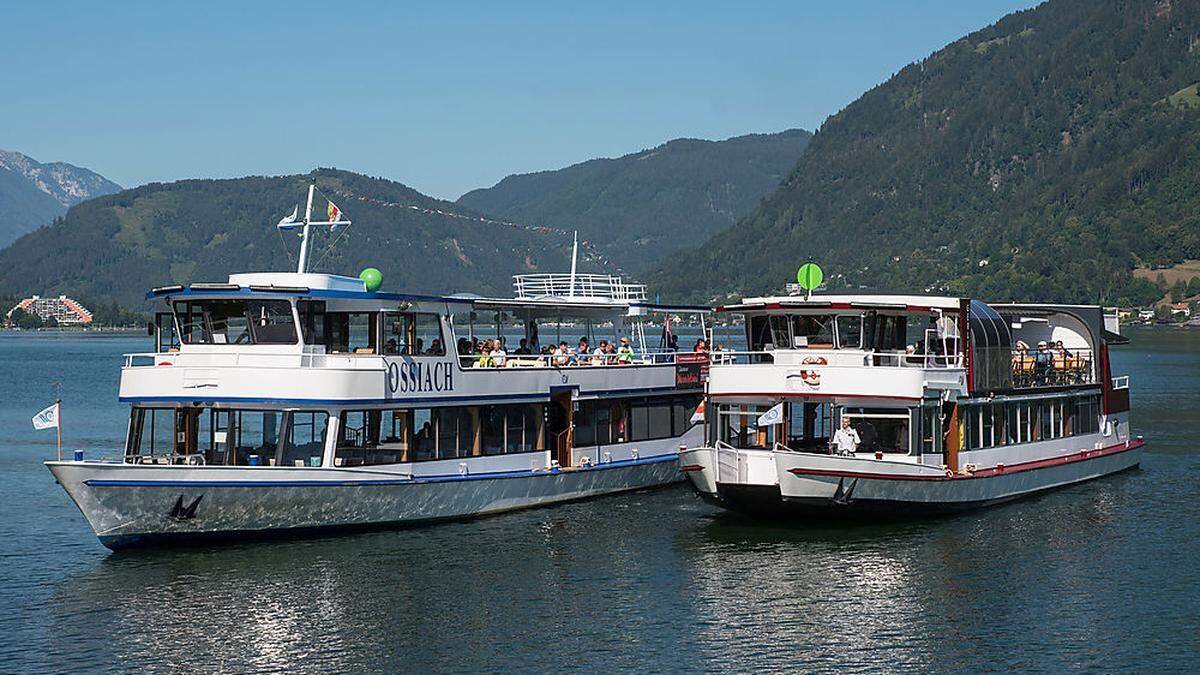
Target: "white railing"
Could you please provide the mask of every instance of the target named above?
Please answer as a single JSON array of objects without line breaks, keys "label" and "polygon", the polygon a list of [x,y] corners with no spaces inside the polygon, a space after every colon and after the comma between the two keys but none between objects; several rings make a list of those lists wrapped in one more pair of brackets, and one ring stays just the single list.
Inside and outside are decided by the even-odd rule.
[{"label": "white railing", "polygon": [[536,354],[525,355],[519,354],[509,354],[503,357],[487,356],[480,354],[458,356],[462,368],[467,369],[543,368],[556,368],[590,366],[671,365],[677,362],[677,352],[638,353],[625,357],[617,354],[591,355],[581,359],[570,355]]},{"label": "white railing", "polygon": [[[907,354],[903,352],[868,352],[787,350],[755,351],[723,351],[709,353],[710,360],[713,365],[757,365],[777,363],[781,365],[818,368],[837,367],[882,367],[932,369],[951,369],[964,367],[962,354],[941,355],[935,354]],[[847,363],[845,358],[839,358],[837,363],[823,361],[835,356],[840,357],[850,355],[854,363]]]},{"label": "white railing", "polygon": [[1094,371],[1095,360],[1093,351],[1089,349],[1075,349],[1060,355],[1051,351],[1040,352],[1036,349],[1024,350],[1018,349],[1012,351],[1013,384],[1018,388],[1080,384],[1091,384],[1096,382]]},{"label": "white railing", "polygon": [[545,297],[566,298],[581,298],[626,301],[645,301],[647,296],[646,285],[627,283],[617,276],[590,274],[578,274],[574,275],[557,273],[555,274],[533,274],[515,275],[513,279],[515,294],[518,299],[533,299]]},{"label": "white railing", "polygon": [[1130,385],[1130,377],[1126,375],[1112,377],[1111,386],[1112,390],[1128,389]]}]

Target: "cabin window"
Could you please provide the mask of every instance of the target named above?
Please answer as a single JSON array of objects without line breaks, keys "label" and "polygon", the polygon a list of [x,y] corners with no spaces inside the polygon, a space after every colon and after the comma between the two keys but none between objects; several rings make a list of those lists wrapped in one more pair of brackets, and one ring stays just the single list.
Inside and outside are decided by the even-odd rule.
[{"label": "cabin window", "polygon": [[878,351],[885,351],[904,350],[907,343],[907,317],[903,315],[888,315],[872,313],[868,313],[863,322],[864,347]]},{"label": "cabin window", "polygon": [[325,331],[324,342],[331,353],[374,354],[378,352],[378,328],[377,321],[378,313],[356,312],[330,312],[325,314]]},{"label": "cabin window", "polygon": [[175,328],[174,317],[172,313],[168,312],[160,312],[155,314],[154,328],[155,338],[156,352],[177,351],[180,345],[180,338]]},{"label": "cabin window", "polygon": [[194,300],[174,302],[174,307],[180,328],[180,339],[186,344],[295,344],[297,340],[296,329],[290,303],[285,300]]},{"label": "cabin window", "polygon": [[920,430],[921,445],[920,449],[922,454],[941,454],[941,442],[942,424],[940,404],[926,404],[921,407]]},{"label": "cabin window", "polygon": [[788,419],[787,438],[787,446],[793,448],[820,448],[827,447],[830,439],[830,424],[831,408],[829,403],[810,403],[794,402],[785,404],[786,415]]},{"label": "cabin window", "polygon": [[279,411],[261,411],[235,410],[229,412],[227,445],[232,449],[229,456],[230,464],[256,466],[273,466],[275,462],[283,413]]},{"label": "cabin window", "polygon": [[544,444],[539,435],[543,430],[544,405],[513,405],[511,406],[493,406],[480,408],[482,454],[492,455],[520,453],[544,449]]},{"label": "cabin window", "polygon": [[472,456],[474,435],[473,430],[473,419],[468,408],[437,408],[433,412],[433,425],[436,432],[436,453],[438,459],[446,459]]},{"label": "cabin window", "polygon": [[174,409],[150,408],[132,408],[130,424],[126,447],[126,455],[170,455],[174,449]]},{"label": "cabin window", "polygon": [[795,348],[809,347],[814,348],[832,348],[834,344],[834,317],[830,315],[811,316],[807,315],[793,315],[791,319],[792,337],[791,345]]},{"label": "cabin window", "polygon": [[843,408],[840,416],[849,417],[851,425],[858,433],[860,439],[859,452],[878,452],[900,454],[909,454],[910,448],[909,430],[910,426],[910,411],[906,409]]},{"label": "cabin window", "polygon": [[325,320],[325,310],[326,306],[324,301],[308,300],[298,300],[297,306],[300,322],[303,342],[310,345],[323,344],[326,335]]},{"label": "cabin window", "polygon": [[411,421],[411,411],[367,410],[354,410],[341,412],[334,461],[335,466],[355,466],[391,464],[407,461],[405,456],[412,446]]},{"label": "cabin window", "polygon": [[307,411],[289,412],[288,434],[281,462],[281,466],[320,466],[323,458],[329,414],[325,412]]},{"label": "cabin window", "polygon": [[770,325],[767,316],[751,316],[747,322],[748,340],[749,349],[754,352],[765,351],[774,346],[774,339],[772,338]]},{"label": "cabin window", "polygon": [[739,448],[747,448],[770,449],[778,439],[776,435],[781,425],[757,426],[757,419],[768,410],[770,406],[731,404],[722,404],[717,407],[716,423],[718,440]]},{"label": "cabin window", "polygon": [[863,319],[861,315],[843,315],[837,317],[836,321],[837,325],[838,347],[845,349],[858,349],[862,347],[862,333]]},{"label": "cabin window", "polygon": [[425,356],[445,356],[445,348],[441,333],[440,317],[435,313],[397,313],[391,312],[384,314],[384,325],[385,341],[382,353],[392,355]]}]

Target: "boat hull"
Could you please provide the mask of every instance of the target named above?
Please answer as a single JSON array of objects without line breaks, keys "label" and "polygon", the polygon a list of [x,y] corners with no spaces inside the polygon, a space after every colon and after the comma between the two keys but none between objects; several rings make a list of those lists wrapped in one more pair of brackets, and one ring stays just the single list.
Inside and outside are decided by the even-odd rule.
[{"label": "boat hull", "polygon": [[[713,482],[710,490],[697,473],[687,473],[697,491],[722,507],[753,517],[772,519],[818,518],[822,521],[833,519],[867,519],[919,517],[959,512],[1001,503],[1132,469],[1138,467],[1144,442],[1140,439],[1116,446],[1010,467],[999,467],[971,474],[948,474],[938,471],[889,472],[870,460],[788,452],[775,452],[779,485]],[[700,453],[711,449],[695,449],[692,453]]]},{"label": "boat hull", "polygon": [[669,484],[682,478],[674,454],[568,470],[520,471],[486,474],[410,478],[381,471],[273,468],[164,467],[82,462],[47,462],[48,468],[81,510],[102,543],[112,549],[159,544],[220,539],[288,537],[314,533],[324,534],[396,527],[481,516]]}]

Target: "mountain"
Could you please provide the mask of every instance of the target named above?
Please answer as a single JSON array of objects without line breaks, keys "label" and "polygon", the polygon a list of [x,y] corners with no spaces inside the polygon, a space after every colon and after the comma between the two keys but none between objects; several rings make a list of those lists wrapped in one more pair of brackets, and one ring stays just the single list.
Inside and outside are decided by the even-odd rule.
[{"label": "mountain", "polygon": [[64,214],[69,207],[90,198],[119,191],[122,187],[90,170],[59,162],[43,164],[23,154],[0,149],[0,249],[20,236]]},{"label": "mountain", "polygon": [[[315,237],[308,270],[355,275],[370,265],[383,271],[383,290],[434,293],[467,292],[511,294],[511,273],[563,271],[569,268],[570,238],[559,233],[498,225],[467,209],[426,196],[402,184],[334,169],[321,169],[309,175],[185,181],[150,184],[83,202],[71,208],[64,218],[19,239],[0,253],[0,294],[65,293],[89,303],[118,302],[125,307],[143,309],[145,292],[156,285],[225,280],[230,272],[294,270],[300,242],[294,234],[281,234],[274,225],[303,199],[310,180],[354,222],[333,236],[321,227]],[[324,215],[325,202],[317,198],[314,211]]]},{"label": "mountain", "polygon": [[493,187],[467,192],[457,203],[519,222],[578,229],[581,234],[613,260],[630,270],[641,271],[667,258],[675,252],[730,226],[740,217],[750,212],[762,198],[772,192],[801,156],[812,134],[805,130],[790,130],[772,134],[753,134],[720,141],[677,139],[651,149],[613,159],[595,159],[558,170],[508,176]]},{"label": "mountain", "polygon": [[984,297],[1115,303],[1149,302],[1162,294],[1151,282],[1131,275],[1132,269],[1200,258],[1200,23],[1200,3],[1177,0],[1051,0],[1035,8],[1012,14],[908,66],[825,121],[784,183],[750,215],[696,249],[665,264],[648,279],[656,289],[708,300],[781,289],[805,259],[822,262],[831,286],[962,292]]}]

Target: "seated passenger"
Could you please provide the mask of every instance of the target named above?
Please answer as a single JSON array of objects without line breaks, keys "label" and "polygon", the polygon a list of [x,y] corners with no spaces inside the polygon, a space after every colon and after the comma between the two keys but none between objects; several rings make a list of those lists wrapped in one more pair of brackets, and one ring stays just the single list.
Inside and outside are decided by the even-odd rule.
[{"label": "seated passenger", "polygon": [[494,363],[491,357],[492,348],[490,340],[484,340],[480,345],[478,357],[476,361],[476,367],[492,367]]},{"label": "seated passenger", "polygon": [[493,348],[490,355],[492,361],[492,365],[496,367],[506,367],[507,354],[504,342],[504,338],[500,338],[497,340],[493,341]]},{"label": "seated passenger", "polygon": [[693,352],[700,353],[706,353],[708,350],[706,342],[704,338],[699,338],[694,345]]},{"label": "seated passenger", "polygon": [[571,353],[568,362],[569,365],[586,365],[590,364],[588,340],[582,336],[579,341],[577,349]]},{"label": "seated passenger", "polygon": [[618,364],[631,364],[633,359],[633,351],[627,337],[620,337],[620,347],[616,349],[617,360]]},{"label": "seated passenger", "polygon": [[423,354],[427,355],[441,355],[443,352],[443,348],[440,339],[434,339],[431,344],[430,349]]},{"label": "seated passenger", "polygon": [[597,365],[602,365],[606,363],[606,356],[608,343],[606,339],[601,339],[596,348],[592,353],[592,362]]},{"label": "seated passenger", "polygon": [[513,353],[516,355],[530,355],[531,351],[528,345],[528,340],[525,338],[521,338],[517,350]]},{"label": "seated passenger", "polygon": [[568,344],[563,340],[555,350],[552,360],[552,364],[556,366],[566,366],[570,364],[571,355],[571,351]]},{"label": "seated passenger", "polygon": [[385,343],[384,354],[391,355],[398,354],[398,349],[396,340],[392,338]]}]

